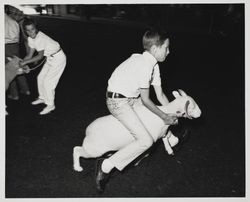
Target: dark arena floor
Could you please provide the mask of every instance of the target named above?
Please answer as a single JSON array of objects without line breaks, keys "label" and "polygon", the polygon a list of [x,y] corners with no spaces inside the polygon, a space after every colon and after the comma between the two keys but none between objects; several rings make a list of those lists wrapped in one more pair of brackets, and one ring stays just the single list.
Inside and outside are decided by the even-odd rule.
[{"label": "dark arena floor", "polygon": [[188,32],[172,31],[170,39],[170,54],[165,62],[160,64],[162,83],[167,96],[170,100],[174,99],[171,92],[180,88],[196,100],[202,111],[202,116],[196,120],[180,120],[180,126],[189,128],[191,136],[178,153],[172,157],[167,154],[161,141],[156,142],[149,156],[136,167],[131,165],[122,172],[115,171],[106,186],[105,192],[100,194],[95,190],[95,159],[80,159],[85,171],[79,173],[73,170],[72,153],[74,146],[81,145],[85,134],[85,129],[94,119],[108,114],[105,102],[105,95],[108,79],[115,67],[128,57],[135,52],[142,52],[141,37],[146,28],[142,26],[96,23],[47,18],[37,18],[41,30],[59,42],[67,56],[67,65],[56,90],[56,110],[49,115],[39,116],[38,113],[44,105],[33,106],[29,103],[37,97],[37,90],[36,77],[41,68],[36,69],[27,75],[32,94],[28,96],[21,96],[18,101],[6,99],[7,109],[9,114],[6,118],[6,149],[5,198],[52,198],[127,197],[131,198],[136,197],[238,197],[246,197],[245,140],[245,72],[244,31],[227,36],[199,34]]}]

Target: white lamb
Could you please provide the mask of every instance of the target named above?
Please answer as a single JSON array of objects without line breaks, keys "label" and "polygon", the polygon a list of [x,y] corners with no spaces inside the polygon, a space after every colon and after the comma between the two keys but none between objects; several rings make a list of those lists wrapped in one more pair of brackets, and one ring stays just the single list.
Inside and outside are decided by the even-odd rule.
[{"label": "white lamb", "polygon": [[[110,151],[116,151],[128,144],[132,141],[134,141],[134,138],[124,126],[115,118],[111,114],[103,117],[98,118],[91,123],[86,129],[86,135],[83,141],[82,146],[75,146],[73,150],[73,166],[75,171],[81,172],[83,169],[80,165],[79,157],[88,158],[97,158]],[[166,150],[168,154],[173,155],[172,147],[178,143],[178,138],[174,136],[170,130],[168,130],[169,125],[164,124],[163,120],[149,110],[143,105],[139,105],[135,109],[138,115],[153,138],[155,142],[159,139],[162,138]],[[191,119],[200,117],[201,111],[199,107],[193,99],[189,96],[182,90],[172,92],[176,99],[171,102],[165,106],[159,106],[160,109],[166,113],[171,113],[175,114],[179,117],[183,117]]]}]

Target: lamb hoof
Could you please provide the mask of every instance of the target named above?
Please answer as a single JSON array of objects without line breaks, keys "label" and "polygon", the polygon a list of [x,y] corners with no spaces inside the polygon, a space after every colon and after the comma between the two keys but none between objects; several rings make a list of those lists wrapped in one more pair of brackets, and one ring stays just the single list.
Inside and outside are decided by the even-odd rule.
[{"label": "lamb hoof", "polygon": [[82,170],[84,169],[80,166],[74,166],[74,170],[78,172],[84,171]]},{"label": "lamb hoof", "polygon": [[184,143],[188,141],[190,137],[190,133],[188,129],[186,129],[181,133],[183,134],[179,135],[179,141],[177,145],[173,147],[173,149],[175,153],[179,152],[179,151],[182,147]]}]

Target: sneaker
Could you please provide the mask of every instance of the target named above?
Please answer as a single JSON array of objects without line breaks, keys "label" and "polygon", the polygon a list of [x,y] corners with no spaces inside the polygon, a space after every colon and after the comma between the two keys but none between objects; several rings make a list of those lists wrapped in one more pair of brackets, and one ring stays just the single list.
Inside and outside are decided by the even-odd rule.
[{"label": "sneaker", "polygon": [[38,99],[32,102],[31,104],[34,105],[40,104],[44,103],[44,100],[38,98]]},{"label": "sneaker", "polygon": [[55,109],[55,106],[53,105],[48,105],[38,114],[43,115],[44,115],[49,113]]}]

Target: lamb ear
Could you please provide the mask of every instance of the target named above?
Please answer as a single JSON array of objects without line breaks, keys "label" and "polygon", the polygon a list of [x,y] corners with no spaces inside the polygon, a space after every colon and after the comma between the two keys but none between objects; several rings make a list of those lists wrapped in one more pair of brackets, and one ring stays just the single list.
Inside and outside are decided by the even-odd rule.
[{"label": "lamb ear", "polygon": [[175,98],[181,97],[180,96],[180,95],[178,91],[173,91],[172,93]]},{"label": "lamb ear", "polygon": [[182,89],[178,89],[178,93],[179,92],[181,96],[187,96],[187,95]]},{"label": "lamb ear", "polygon": [[194,118],[188,114],[188,107],[190,103],[190,101],[188,100],[185,105],[185,110],[187,118],[192,119]]}]

